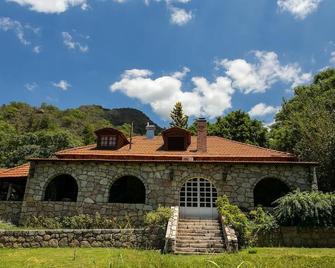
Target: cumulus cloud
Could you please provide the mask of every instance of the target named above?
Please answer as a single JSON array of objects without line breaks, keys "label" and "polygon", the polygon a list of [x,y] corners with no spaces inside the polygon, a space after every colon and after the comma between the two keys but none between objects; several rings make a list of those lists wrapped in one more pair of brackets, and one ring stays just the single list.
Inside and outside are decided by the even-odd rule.
[{"label": "cumulus cloud", "polygon": [[243,59],[230,60],[226,59],[220,60],[216,62],[217,66],[224,68],[226,74],[233,82],[233,86],[246,94],[251,93],[257,93],[264,92],[277,82],[283,82],[289,84],[293,87],[310,81],[312,77],[311,73],[303,73],[301,67],[296,63],[286,65],[282,65],[279,60],[278,56],[275,52],[255,51],[254,54],[256,63],[250,63]]},{"label": "cumulus cloud", "polygon": [[[7,32],[13,32],[16,36],[19,41],[19,42],[25,46],[32,46],[32,42],[27,36],[37,35],[39,33],[40,29],[36,27],[32,27],[31,25],[22,23],[19,21],[12,19],[8,17],[0,17],[0,30]],[[33,52],[38,53],[40,52],[40,50],[37,52],[35,48],[36,46],[32,48]]]},{"label": "cumulus cloud", "polygon": [[35,90],[38,86],[39,85],[35,82],[31,82],[33,83],[26,83],[24,86],[26,90],[30,91],[34,91],[34,88]]},{"label": "cumulus cloud", "polygon": [[177,79],[181,79],[180,80],[184,78],[190,71],[191,70],[187,67],[183,67],[182,71],[178,71],[172,74],[172,78],[173,77]]},{"label": "cumulus cloud", "polygon": [[276,107],[264,104],[265,103],[260,103],[256,105],[248,112],[251,117],[263,117],[267,115],[272,115],[278,112],[280,108],[279,106]]},{"label": "cumulus cloud", "polygon": [[313,12],[317,9],[322,0],[277,0],[277,3],[279,7],[282,11],[284,11],[288,12],[292,14],[297,18],[299,19],[303,19]]},{"label": "cumulus cloud", "polygon": [[60,89],[64,91],[68,90],[71,86],[72,88],[71,84],[70,84],[65,80],[61,80],[57,83],[53,82],[52,85],[55,87]]},{"label": "cumulus cloud", "polygon": [[170,21],[173,25],[174,24],[181,26],[187,24],[193,17],[192,12],[190,11],[186,11],[186,10],[181,8],[171,7],[170,10],[171,10]]},{"label": "cumulus cloud", "polygon": [[83,9],[85,9],[88,7],[87,0],[7,0],[7,2],[14,2],[22,6],[28,7],[32,10],[37,12],[46,13],[62,13],[72,7],[79,6]]},{"label": "cumulus cloud", "polygon": [[69,49],[77,50],[83,53],[88,52],[88,46],[79,42],[73,39],[75,38],[68,32],[62,32],[62,36],[64,45]]},{"label": "cumulus cloud", "polygon": [[214,82],[209,82],[205,77],[192,77],[193,88],[189,91],[183,90],[183,85],[180,76],[169,75],[152,78],[153,74],[150,70],[133,69],[131,70],[126,70],[122,75],[120,80],[110,85],[110,90],[114,92],[118,91],[123,93],[129,97],[139,99],[143,104],[148,104],[152,107],[153,111],[165,119],[168,118],[171,109],[177,101],[181,101],[184,107],[185,113],[191,116],[204,116],[213,117],[221,115],[226,109],[231,108],[231,100],[234,90],[231,85],[231,80],[226,77],[217,77]]}]

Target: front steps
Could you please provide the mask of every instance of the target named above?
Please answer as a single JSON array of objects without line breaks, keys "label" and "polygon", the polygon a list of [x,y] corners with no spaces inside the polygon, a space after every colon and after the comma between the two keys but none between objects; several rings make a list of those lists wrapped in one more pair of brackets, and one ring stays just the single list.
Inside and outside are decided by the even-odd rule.
[{"label": "front steps", "polygon": [[225,245],[221,225],[218,220],[212,220],[190,219],[179,219],[177,232],[175,252],[177,254],[203,254],[218,253],[225,252]]}]

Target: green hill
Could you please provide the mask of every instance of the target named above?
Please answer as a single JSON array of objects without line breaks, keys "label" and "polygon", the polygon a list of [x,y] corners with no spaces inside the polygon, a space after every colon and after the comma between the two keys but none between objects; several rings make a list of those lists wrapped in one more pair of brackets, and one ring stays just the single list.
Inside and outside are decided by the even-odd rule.
[{"label": "green hill", "polygon": [[[87,105],[76,108],[63,110],[51,105],[43,104],[39,107],[34,107],[24,103],[14,102],[0,107],[0,166],[4,166],[8,167],[23,163],[27,157],[48,157],[58,150],[71,147],[94,143],[95,139],[94,131],[100,128],[107,127],[116,127],[128,135],[132,121],[134,128],[134,135],[143,135],[145,132],[145,125],[149,122],[154,125],[152,120],[142,112],[136,109],[129,108],[109,109],[96,105]],[[157,133],[162,130],[156,123]]]}]

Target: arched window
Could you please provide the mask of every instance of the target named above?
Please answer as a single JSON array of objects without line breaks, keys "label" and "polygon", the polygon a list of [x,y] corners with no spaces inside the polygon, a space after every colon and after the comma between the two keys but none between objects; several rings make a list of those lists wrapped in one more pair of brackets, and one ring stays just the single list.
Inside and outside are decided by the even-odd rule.
[{"label": "arched window", "polygon": [[76,181],[72,176],[65,174],[64,175],[60,175],[54,178],[48,185],[46,189],[45,194],[44,200],[47,201],[55,201],[72,202],[76,202],[77,200],[78,190],[78,186]]},{"label": "arched window", "polygon": [[290,190],[288,186],[285,183],[278,179],[274,178],[267,178],[263,179],[257,183],[254,189],[254,204],[255,206],[260,205],[266,207],[274,207],[273,202],[280,197],[281,197],[287,194]]},{"label": "arched window", "polygon": [[116,180],[111,187],[109,197],[109,202],[112,203],[123,203],[136,204],[145,203],[145,187],[142,181],[136,177],[132,176],[125,176]]}]

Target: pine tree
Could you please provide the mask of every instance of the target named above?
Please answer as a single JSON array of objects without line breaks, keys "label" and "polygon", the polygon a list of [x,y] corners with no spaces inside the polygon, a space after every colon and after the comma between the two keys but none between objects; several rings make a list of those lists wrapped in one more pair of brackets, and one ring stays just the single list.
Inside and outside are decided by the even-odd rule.
[{"label": "pine tree", "polygon": [[171,127],[175,127],[186,128],[188,127],[188,116],[184,114],[183,109],[181,102],[177,102],[172,110],[170,114],[172,121],[170,124]]}]

